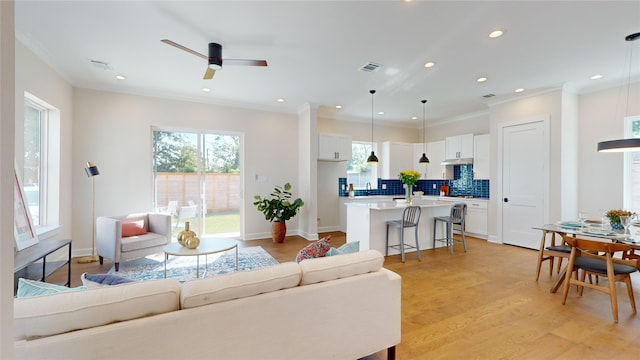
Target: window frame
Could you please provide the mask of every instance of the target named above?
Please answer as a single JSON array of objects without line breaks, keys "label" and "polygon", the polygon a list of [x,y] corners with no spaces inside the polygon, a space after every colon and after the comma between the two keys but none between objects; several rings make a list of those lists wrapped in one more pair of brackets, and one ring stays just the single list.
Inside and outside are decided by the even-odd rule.
[{"label": "window frame", "polygon": [[[353,162],[353,157],[357,151],[354,151],[354,147],[357,146],[364,145],[365,147],[369,146],[369,150],[365,152],[365,161],[372,148],[374,152],[377,152],[377,143],[368,141],[362,141],[352,140],[352,159],[348,161],[346,168],[346,172],[347,184],[349,183],[349,165]],[[372,164],[368,164],[371,168],[370,181],[371,189],[377,189],[378,181],[378,167],[376,163]],[[354,184],[354,190],[365,190],[367,185],[362,185],[362,186]]]},{"label": "window frame", "polygon": [[[633,159],[640,157],[640,151],[634,152],[625,152],[624,155],[623,184],[623,208],[636,212],[640,212],[640,190],[636,196],[638,198],[636,207],[634,205],[633,182],[634,184],[633,174]],[[633,131],[633,122],[640,122],[640,115],[636,115],[634,116],[628,116],[624,118],[624,138],[640,138],[640,131],[635,135]],[[640,182],[640,170],[637,175],[638,179],[636,182]],[[640,163],[639,159],[636,163]]]}]

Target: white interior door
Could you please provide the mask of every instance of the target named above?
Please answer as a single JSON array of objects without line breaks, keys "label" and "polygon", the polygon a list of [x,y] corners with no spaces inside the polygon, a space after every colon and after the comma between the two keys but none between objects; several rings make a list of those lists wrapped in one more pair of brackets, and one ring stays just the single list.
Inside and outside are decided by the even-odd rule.
[{"label": "white interior door", "polygon": [[531,229],[534,226],[544,224],[548,189],[548,162],[549,156],[548,123],[545,119],[502,127],[501,157],[502,161],[502,196],[501,200],[502,210],[502,231],[503,243],[535,249],[539,247],[539,231]]}]

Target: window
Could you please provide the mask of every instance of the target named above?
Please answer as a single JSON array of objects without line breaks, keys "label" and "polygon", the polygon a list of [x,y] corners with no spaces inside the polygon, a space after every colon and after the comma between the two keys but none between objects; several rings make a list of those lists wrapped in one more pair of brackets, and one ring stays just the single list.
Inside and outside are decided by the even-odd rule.
[{"label": "window", "polygon": [[[625,152],[624,157],[624,208],[640,214],[640,152]],[[625,118],[625,138],[640,138],[640,116],[634,116]]]},{"label": "window", "polygon": [[[352,159],[347,164],[347,184],[352,183],[355,189],[366,189],[368,183],[370,185],[372,190],[377,188],[377,166],[374,164],[368,164],[366,161],[372,150],[372,143],[366,142],[352,141]],[[375,150],[375,144],[373,144],[374,152]]]},{"label": "window", "polygon": [[45,204],[44,191],[40,190],[46,188],[46,167],[44,163],[46,155],[43,151],[45,147],[47,132],[47,120],[48,110],[34,101],[26,99],[24,111],[24,161],[22,179],[25,194],[28,204],[33,222],[35,226],[41,225],[41,214],[45,216],[43,209]]}]

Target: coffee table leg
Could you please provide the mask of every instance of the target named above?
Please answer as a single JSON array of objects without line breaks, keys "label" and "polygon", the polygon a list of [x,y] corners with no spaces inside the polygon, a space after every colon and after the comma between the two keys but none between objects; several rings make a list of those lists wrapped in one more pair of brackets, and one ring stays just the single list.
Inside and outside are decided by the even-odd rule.
[{"label": "coffee table leg", "polygon": [[197,259],[196,277],[197,278],[199,278],[199,255],[196,255]]},{"label": "coffee table leg", "polygon": [[236,269],[236,273],[238,270],[238,248],[236,244],[235,251],[235,257]]},{"label": "coffee table leg", "polygon": [[164,277],[166,280],[166,269],[168,257],[168,253],[165,253],[164,269]]}]

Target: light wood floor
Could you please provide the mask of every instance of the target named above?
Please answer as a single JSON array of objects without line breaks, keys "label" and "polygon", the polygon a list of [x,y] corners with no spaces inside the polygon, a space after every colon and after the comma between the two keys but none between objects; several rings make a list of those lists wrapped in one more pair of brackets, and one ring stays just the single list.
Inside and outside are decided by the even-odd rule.
[{"label": "light wood floor", "polygon": [[[483,240],[468,238],[468,252],[464,254],[461,244],[456,244],[453,256],[444,248],[422,251],[422,261],[418,262],[415,253],[409,253],[404,264],[400,261],[400,255],[385,258],[385,267],[402,275],[402,341],[397,347],[397,359],[636,359],[640,358],[640,315],[633,316],[624,284],[618,284],[619,324],[613,324],[608,295],[585,288],[582,299],[572,288],[565,306],[561,305],[561,292],[552,295],[548,290],[559,275],[548,277],[548,264],[544,264],[539,283],[534,281],[537,251],[489,243]],[[242,246],[261,246],[280,262],[291,261],[300,248],[308,244],[307,240],[295,236],[287,237],[284,244],[273,244],[270,239],[242,242]],[[72,264],[72,287],[80,284],[79,276],[82,272],[99,273],[108,271],[112,264]],[[635,273],[632,278],[636,300],[640,309],[640,273]],[[337,247],[345,242],[345,233],[333,232],[332,244]],[[381,352],[366,358],[370,360],[385,359],[385,353]],[[66,277],[65,270],[50,279]],[[336,309],[341,305],[336,297]]]}]

